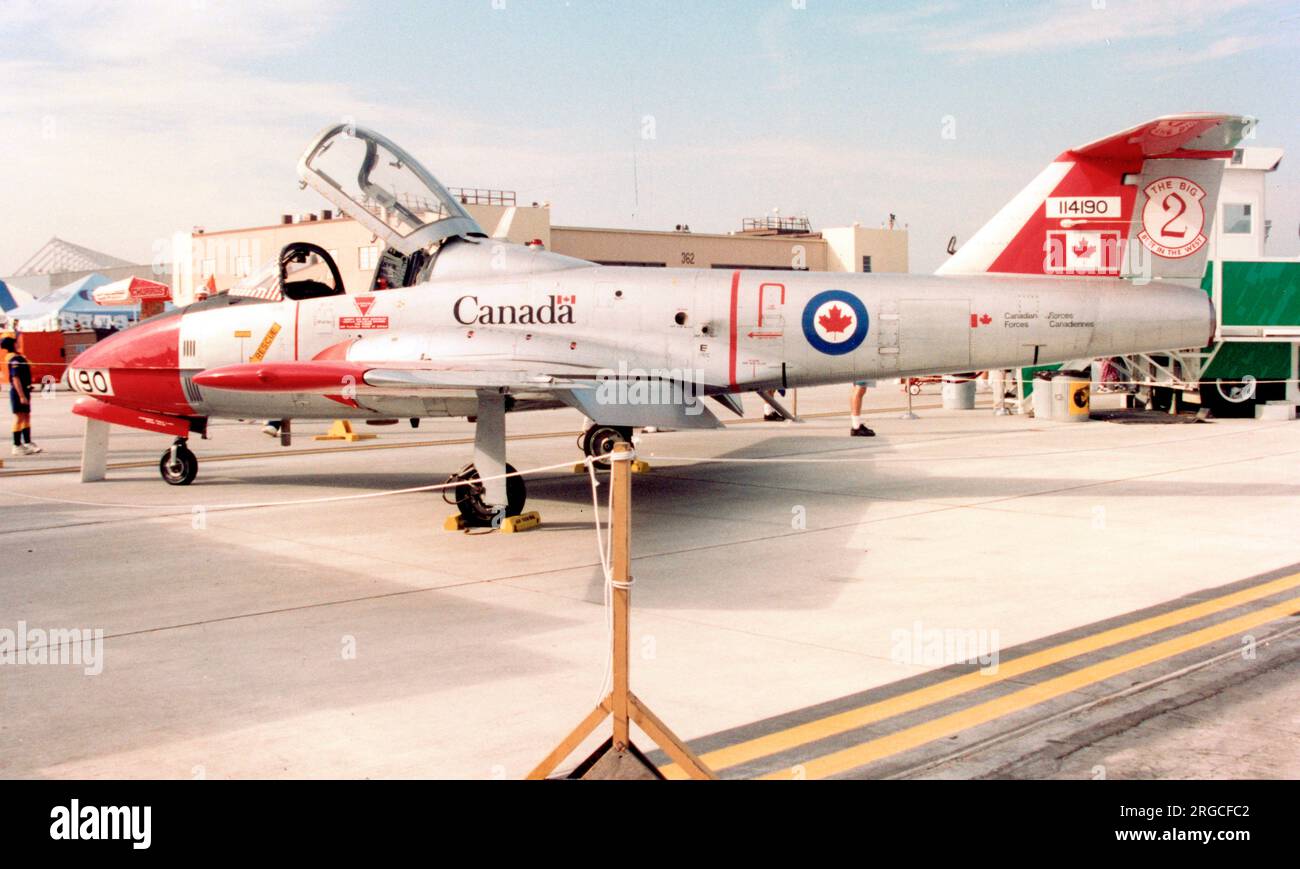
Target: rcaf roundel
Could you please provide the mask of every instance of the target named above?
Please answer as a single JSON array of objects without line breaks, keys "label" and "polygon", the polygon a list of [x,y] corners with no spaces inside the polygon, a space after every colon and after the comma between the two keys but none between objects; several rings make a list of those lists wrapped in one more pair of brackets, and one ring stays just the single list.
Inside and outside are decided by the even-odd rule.
[{"label": "rcaf roundel", "polygon": [[869,329],[868,313],[862,301],[852,294],[842,290],[826,290],[814,296],[805,306],[802,319],[803,332],[809,343],[820,352],[830,355],[840,355],[848,353],[860,346],[867,336]]}]

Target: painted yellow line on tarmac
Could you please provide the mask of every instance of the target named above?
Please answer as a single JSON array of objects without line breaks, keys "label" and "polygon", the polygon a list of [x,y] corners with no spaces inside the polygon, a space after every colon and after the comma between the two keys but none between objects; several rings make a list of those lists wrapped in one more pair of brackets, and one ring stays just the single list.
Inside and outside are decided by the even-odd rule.
[{"label": "painted yellow line on tarmac", "polygon": [[[1300,572],[1192,605],[1086,636],[1000,663],[996,673],[985,674],[975,671],[900,695],[851,709],[719,749],[702,755],[701,759],[713,770],[720,770],[846,732],[955,697],[1060,662],[1201,618],[1285,591],[1300,587]],[[683,779],[687,776],[675,763],[660,768],[667,778]]]},{"label": "painted yellow line on tarmac", "polygon": [[1269,607],[1134,651],[1028,687],[1015,692],[942,717],[763,776],[767,779],[820,778],[848,771],[1031,707],[1144,666],[1157,662],[1288,616],[1300,608],[1300,597],[1295,597]]}]

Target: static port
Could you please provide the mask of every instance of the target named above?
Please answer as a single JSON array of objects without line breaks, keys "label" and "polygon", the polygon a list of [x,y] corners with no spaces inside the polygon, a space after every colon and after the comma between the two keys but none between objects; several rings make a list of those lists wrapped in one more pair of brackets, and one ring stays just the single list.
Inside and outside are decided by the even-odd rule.
[{"label": "static port", "polygon": [[674,320],[677,325],[681,326],[686,324],[688,318],[686,312],[680,311],[675,314]]}]

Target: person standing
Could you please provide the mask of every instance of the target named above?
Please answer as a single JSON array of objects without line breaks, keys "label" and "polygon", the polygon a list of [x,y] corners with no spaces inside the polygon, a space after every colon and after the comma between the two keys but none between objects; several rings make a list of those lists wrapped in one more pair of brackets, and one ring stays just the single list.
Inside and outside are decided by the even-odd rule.
[{"label": "person standing", "polygon": [[0,343],[6,356],[5,364],[10,386],[10,405],[14,415],[12,456],[30,455],[42,452],[41,448],[31,442],[31,370],[28,361],[18,352],[15,338],[7,336]]},{"label": "person standing", "polygon": [[1012,411],[1008,406],[1007,395],[1008,387],[1016,394],[1016,373],[1011,370],[991,370],[986,372],[988,381],[992,393],[995,416],[1009,415]]},{"label": "person standing", "polygon": [[1006,404],[1006,370],[988,370],[986,374],[988,384],[992,394],[995,415],[1001,416],[1009,413]]},{"label": "person standing", "polygon": [[863,424],[861,418],[863,400],[868,386],[876,386],[875,381],[863,380],[854,382],[850,402],[851,426],[850,435],[856,437],[875,437],[875,432]]}]

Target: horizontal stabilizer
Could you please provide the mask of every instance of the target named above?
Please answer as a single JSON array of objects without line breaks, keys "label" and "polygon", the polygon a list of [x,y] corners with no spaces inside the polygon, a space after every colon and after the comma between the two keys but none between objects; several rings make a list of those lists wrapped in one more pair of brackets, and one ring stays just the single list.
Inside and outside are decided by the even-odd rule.
[{"label": "horizontal stabilizer", "polygon": [[1128,161],[1157,158],[1172,159],[1201,159],[1230,157],[1233,150],[1247,134],[1254,119],[1229,114],[1194,113],[1157,118],[1138,126],[1070,150],[1066,154],[1081,158]]}]

